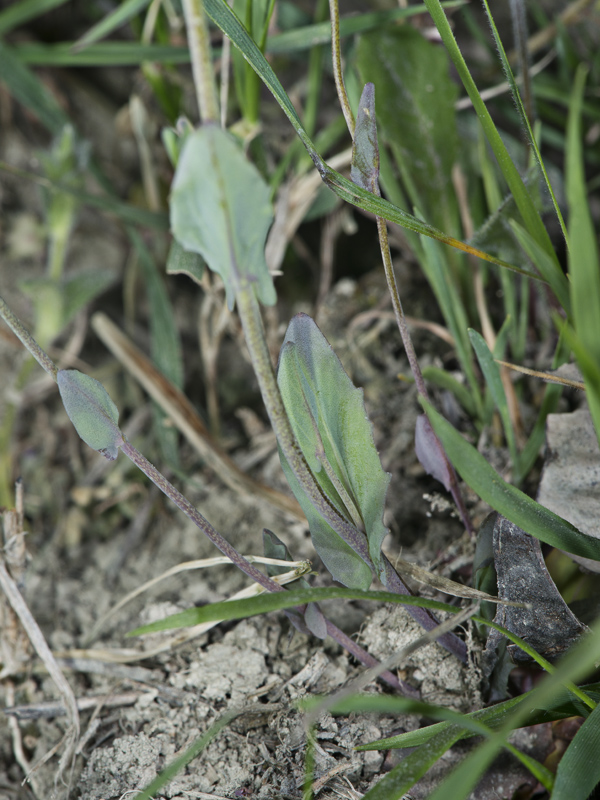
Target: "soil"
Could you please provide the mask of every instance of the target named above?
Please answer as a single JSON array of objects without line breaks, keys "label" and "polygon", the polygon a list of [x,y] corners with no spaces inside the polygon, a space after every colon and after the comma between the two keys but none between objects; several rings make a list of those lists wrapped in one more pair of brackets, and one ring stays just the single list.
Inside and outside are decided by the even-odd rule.
[{"label": "soil", "polygon": [[[29,719],[0,715],[0,800],[64,798],[68,795],[89,800],[130,799],[228,710],[239,712],[207,748],[154,797],[175,799],[302,798],[306,730],[296,703],[307,696],[332,693],[363,671],[335,642],[308,637],[295,631],[281,613],[218,626],[190,642],[149,659],[117,663],[115,652],[142,646],[124,635],[139,625],[192,606],[227,598],[246,585],[245,576],[230,566],[179,573],[147,591],[120,610],[90,643],[85,640],[97,621],[125,595],[178,563],[216,556],[214,548],[122,457],[110,465],[79,440],[60,405],[54,385],[36,370],[19,396],[13,385],[24,359],[22,349],[3,329],[0,350],[3,413],[19,399],[12,441],[13,476],[23,478],[28,558],[23,595],[79,701],[93,703],[81,712],[81,738],[72,774],[67,769],[57,783],[58,755],[44,762],[22,783],[27,765],[34,766],[62,741],[67,719],[39,704],[61,701],[54,683],[25,642],[19,657],[24,661],[0,686],[2,705],[28,706]],[[318,322],[355,382],[362,387],[384,468],[393,474],[385,519],[391,531],[383,549],[427,566],[439,564],[444,575],[458,579],[473,552],[453,509],[415,459],[413,439],[418,407],[413,386],[397,378],[409,372],[387,304],[385,284],[375,256],[356,280],[343,277],[341,266],[319,312]],[[52,354],[101,379],[122,411],[122,422],[137,446],[166,472],[212,524],[244,554],[261,554],[265,526],[284,540],[294,558],[312,560],[318,586],[329,581],[312,548],[306,525],[265,503],[229,490],[199,459],[186,440],[180,442],[180,468],[170,467],[156,446],[150,402],[134,382],[106,352],[89,328],[90,312],[103,309],[149,352],[148,311],[125,232],[110,216],[83,207],[71,239],[67,269],[111,270],[115,285],[79,316],[56,343]],[[356,752],[353,747],[424,723],[416,716],[383,715],[339,717],[323,714],[316,727],[315,788],[318,798],[359,798],[402,758],[402,751]],[[239,464],[250,464],[260,443],[262,455],[250,469],[255,478],[285,491],[285,483],[243,352],[230,325],[218,367],[223,417],[222,441]],[[32,307],[18,287],[24,279],[44,275],[43,203],[36,185],[7,176],[1,187],[2,296],[28,325],[33,321]],[[121,195],[134,198],[140,187],[137,151],[116,91],[93,86],[88,77],[67,73],[61,89]],[[402,678],[421,690],[423,698],[464,712],[482,705],[475,662],[463,667],[435,643],[412,654],[400,667]],[[385,658],[418,638],[421,632],[404,612],[346,601],[325,607],[328,617],[378,658]],[[195,328],[201,291],[186,278],[169,278],[168,287],[184,346],[187,393],[197,407],[205,406]],[[37,149],[49,146],[38,124],[13,106],[2,138],[0,158],[16,167],[35,169]],[[438,319],[434,304],[414,265],[399,258],[396,265],[407,314],[430,320]],[[528,778],[523,769],[508,759],[472,797],[508,796]],[[268,327],[275,351],[292,312],[312,309],[311,301],[294,302],[282,279],[283,305]],[[452,750],[410,793],[423,799],[469,746],[463,745]],[[446,349],[431,334],[415,330],[415,344],[424,365],[446,359]],[[542,734],[526,733],[518,741],[529,752],[549,744]],[[358,313],[376,310],[375,324],[362,328],[355,324]],[[467,495],[476,526],[487,510]],[[244,428],[231,409],[242,406],[252,424]],[[148,517],[136,539],[135,516],[143,512]],[[369,248],[375,240],[375,227],[360,219],[361,232],[368,224]],[[370,684],[368,692],[386,692],[382,684]],[[310,243],[315,224],[303,233]],[[308,268],[298,259],[295,270]]]}]

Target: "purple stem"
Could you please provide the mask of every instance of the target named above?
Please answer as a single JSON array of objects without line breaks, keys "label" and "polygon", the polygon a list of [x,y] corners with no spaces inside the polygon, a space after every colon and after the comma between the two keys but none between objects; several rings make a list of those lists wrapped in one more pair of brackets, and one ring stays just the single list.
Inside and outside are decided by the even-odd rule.
[{"label": "purple stem", "polygon": [[[237,551],[163,475],[153,464],[128,441],[125,439],[120,449],[211,541],[215,546],[241,570],[257,583],[269,591],[276,592],[285,591],[283,587],[260,571]],[[328,634],[363,664],[368,667],[376,666],[378,661],[332,623],[326,620]],[[385,671],[379,676],[392,687],[411,697],[415,697],[415,689],[397,678],[390,671]],[[298,611],[303,612],[305,607],[298,607]]]}]

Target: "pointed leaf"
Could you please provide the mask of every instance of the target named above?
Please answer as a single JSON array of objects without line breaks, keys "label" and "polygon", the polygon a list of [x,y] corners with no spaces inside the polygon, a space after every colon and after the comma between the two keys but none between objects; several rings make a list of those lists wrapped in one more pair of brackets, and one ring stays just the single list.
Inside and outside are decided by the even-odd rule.
[{"label": "pointed leaf", "polygon": [[426,472],[437,480],[449,491],[451,487],[451,476],[448,464],[440,444],[432,429],[427,416],[423,414],[417,417],[415,429],[415,454]]},{"label": "pointed leaf", "polygon": [[427,402],[420,398],[421,403],[451,462],[465,482],[486,502],[501,514],[530,534],[552,546],[596,560],[600,560],[600,540],[585,535],[568,522],[537,503],[518,489],[505,482],[495,470],[475,448],[467,442],[455,428]]},{"label": "pointed leaf", "polygon": [[[370,556],[379,573],[381,569],[381,545],[388,531],[383,522],[385,498],[391,476],[383,471],[373,439],[372,428],[365,411],[362,391],[354,387],[333,350],[312,319],[304,314],[298,314],[292,320],[286,333],[278,370],[278,380],[284,404],[300,447],[315,478],[330,501],[347,520],[366,532]],[[336,533],[329,546],[335,552],[341,539]],[[325,528],[319,527],[318,539],[331,536]],[[299,503],[307,502],[297,495]]]},{"label": "pointed leaf", "polygon": [[593,790],[600,781],[600,760],[598,756],[600,745],[600,706],[596,706],[574,737],[565,754],[560,761],[556,774],[556,779],[552,795],[553,800],[572,800],[572,798],[583,798],[590,797]]},{"label": "pointed leaf", "polygon": [[123,437],[118,426],[119,411],[100,382],[76,370],[59,370],[57,376],[58,387],[66,410],[78,433],[85,443],[105,456],[108,460],[114,460],[123,441]]},{"label": "pointed leaf", "polygon": [[371,83],[367,83],[364,88],[360,99],[354,135],[351,172],[350,174],[352,181],[362,188],[372,192],[378,195],[379,159],[379,154],[375,113],[375,86]]},{"label": "pointed leaf", "polygon": [[264,255],[265,239],[273,218],[269,189],[257,170],[245,157],[231,136],[217,126],[207,125],[188,136],[178,162],[171,197],[171,223],[174,234],[185,250],[200,253],[212,270],[220,274],[225,285],[229,308],[233,307],[236,292],[242,285],[252,284],[258,298],[266,305],[274,304],[276,296],[272,278],[268,271]]}]

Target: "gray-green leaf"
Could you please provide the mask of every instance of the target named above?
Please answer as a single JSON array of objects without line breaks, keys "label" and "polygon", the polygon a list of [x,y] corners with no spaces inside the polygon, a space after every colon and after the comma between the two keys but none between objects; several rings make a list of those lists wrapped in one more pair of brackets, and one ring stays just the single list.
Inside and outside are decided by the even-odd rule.
[{"label": "gray-green leaf", "polygon": [[276,296],[272,278],[267,267],[264,255],[265,239],[273,218],[269,189],[257,170],[245,157],[231,136],[225,131],[213,125],[206,125],[188,136],[179,159],[171,196],[171,225],[174,234],[185,250],[200,253],[211,269],[221,275],[226,289],[228,305],[232,308],[237,290],[250,283],[260,301],[267,305],[275,304]]},{"label": "gray-green leaf", "polygon": [[[379,574],[381,570],[381,547],[387,531],[382,518],[390,475],[383,471],[373,439],[372,428],[365,411],[362,391],[354,387],[333,350],[312,319],[304,314],[297,314],[287,329],[278,369],[278,382],[291,424],[303,454],[321,490],[344,518],[366,533],[371,559]],[[308,518],[315,547],[334,578],[350,586],[368,586],[371,579],[370,569],[321,517],[307,496],[300,490],[287,464],[281,459],[291,486]]]},{"label": "gray-green leaf", "polygon": [[59,370],[57,376],[58,387],[67,413],[82,440],[91,447],[104,455],[108,460],[116,459],[118,449],[123,443],[123,437],[118,425],[119,411],[100,382],[76,370]]}]

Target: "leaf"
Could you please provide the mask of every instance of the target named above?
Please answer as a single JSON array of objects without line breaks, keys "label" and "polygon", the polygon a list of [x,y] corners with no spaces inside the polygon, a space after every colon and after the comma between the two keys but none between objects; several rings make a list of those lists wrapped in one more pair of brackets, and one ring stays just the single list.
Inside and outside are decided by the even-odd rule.
[{"label": "leaf", "polygon": [[[314,477],[326,496],[344,518],[366,533],[370,556],[379,574],[382,568],[381,545],[388,531],[383,522],[385,498],[391,476],[383,471],[373,439],[372,428],[365,411],[362,391],[354,387],[333,350],[312,319],[304,314],[298,314],[290,322],[281,351],[278,369],[278,382],[285,407],[297,440]],[[309,520],[316,548],[335,578],[349,585],[367,585],[371,578],[363,568],[363,562],[351,551],[354,568],[364,576],[357,584],[358,575],[348,584],[349,575],[335,563],[342,550],[339,546],[342,540],[320,517],[305,494],[300,491],[296,496]]]},{"label": "leaf", "polygon": [[419,398],[422,405],[451,462],[466,483],[486,502],[501,514],[530,534],[552,546],[596,560],[600,560],[600,540],[585,535],[568,522],[537,503],[515,487],[505,482],[479,452],[463,438],[459,432],[424,400]]},{"label": "leaf", "polygon": [[101,453],[110,461],[116,458],[118,449],[123,443],[123,436],[118,426],[119,411],[100,382],[76,370],[59,370],[57,376],[58,387],[67,413],[82,440],[91,447]]},{"label": "leaf", "polygon": [[379,168],[379,152],[377,138],[377,129],[375,113],[375,86],[371,83],[367,83],[364,88],[360,99],[354,135],[351,172],[350,177],[355,184],[368,191],[379,194],[378,184]]},{"label": "leaf", "polygon": [[259,300],[268,305],[274,304],[276,296],[272,278],[268,271],[264,255],[265,239],[273,218],[269,189],[257,170],[245,157],[231,136],[217,126],[205,125],[187,138],[178,162],[171,195],[171,224],[174,235],[186,250],[200,253],[212,270],[220,274],[225,285],[229,309],[233,307],[235,295],[242,285],[251,284]]},{"label": "leaf", "polygon": [[575,798],[587,798],[600,781],[600,760],[598,756],[600,745],[600,705],[595,708],[576,734],[559,763],[556,774],[556,778],[552,795],[552,800],[571,800]]},{"label": "leaf", "polygon": [[496,407],[500,415],[511,457],[513,469],[514,482],[519,484],[521,476],[518,451],[507,400],[501,377],[499,368],[483,337],[473,329],[469,329],[468,332],[471,343],[475,352],[487,386]]},{"label": "leaf", "polygon": [[191,278],[194,282],[200,285],[204,271],[205,263],[201,256],[197,253],[192,253],[185,251],[181,244],[175,239],[173,239],[168,253],[166,269],[167,274],[184,274]]},{"label": "leaf", "polygon": [[426,415],[422,414],[417,417],[415,428],[415,454],[426,472],[437,480],[449,491],[451,487],[451,476],[447,460],[438,440],[433,431]]},{"label": "leaf", "polygon": [[141,627],[127,634],[134,636],[182,627],[188,627],[205,622],[247,618],[252,616],[289,608],[311,602],[318,602],[331,599],[355,599],[414,606],[447,612],[455,614],[461,611],[457,607],[427,598],[382,591],[372,591],[338,587],[295,589],[264,594],[241,600],[230,600],[188,609],[153,623]]},{"label": "leaf", "polygon": [[577,71],[569,113],[567,130],[566,167],[566,182],[569,217],[568,223],[570,247],[568,262],[571,293],[571,303],[575,332],[582,352],[576,351],[577,359],[585,380],[589,405],[597,436],[600,442],[600,388],[599,384],[600,362],[600,261],[596,235],[587,198],[581,138],[581,110],[587,70],[581,65]]},{"label": "leaf", "polygon": [[452,229],[456,211],[456,205],[451,180],[451,170],[457,154],[458,142],[454,105],[458,92],[456,84],[449,78],[449,61],[445,50],[429,42],[412,26],[403,26],[398,28],[380,30],[361,36],[357,49],[357,64],[362,80],[375,82],[378,98],[378,122],[382,136],[390,147],[401,170],[412,204],[420,207],[426,217],[445,230]]}]

